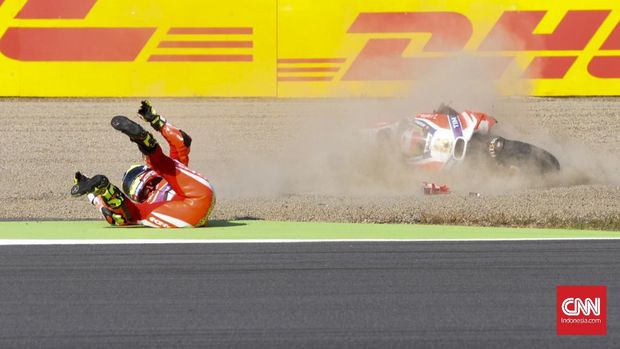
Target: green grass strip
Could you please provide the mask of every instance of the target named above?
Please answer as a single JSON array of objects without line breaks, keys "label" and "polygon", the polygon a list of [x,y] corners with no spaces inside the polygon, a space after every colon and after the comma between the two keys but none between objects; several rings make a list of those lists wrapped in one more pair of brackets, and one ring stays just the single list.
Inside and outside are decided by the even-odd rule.
[{"label": "green grass strip", "polygon": [[375,239],[508,239],[539,238],[620,238],[620,231],[611,231],[521,228],[448,226],[430,225],[381,224],[364,224],[277,222],[269,221],[214,221],[210,227],[195,229],[156,229],[139,227],[119,228],[107,226],[105,222],[95,221],[80,221],[76,222],[60,221],[47,221],[43,222],[0,222],[0,240],[22,240],[26,239],[47,240],[63,240],[98,239],[102,240],[119,239],[179,239],[232,240],[263,240],[282,239],[286,240]]}]

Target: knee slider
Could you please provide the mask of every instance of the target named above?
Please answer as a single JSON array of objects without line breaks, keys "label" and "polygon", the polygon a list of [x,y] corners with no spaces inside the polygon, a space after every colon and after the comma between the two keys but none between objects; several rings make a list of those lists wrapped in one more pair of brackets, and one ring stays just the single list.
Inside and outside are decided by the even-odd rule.
[{"label": "knee slider", "polygon": [[190,147],[192,142],[192,138],[185,132],[182,130],[180,130],[181,136],[182,134],[184,144],[186,147]]}]

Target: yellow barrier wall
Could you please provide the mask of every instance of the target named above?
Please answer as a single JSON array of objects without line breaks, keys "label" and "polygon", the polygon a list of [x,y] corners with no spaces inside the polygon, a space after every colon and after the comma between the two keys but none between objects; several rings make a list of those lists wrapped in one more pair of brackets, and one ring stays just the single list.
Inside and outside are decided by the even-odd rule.
[{"label": "yellow barrier wall", "polygon": [[342,96],[398,96],[443,62],[464,57],[478,65],[507,94],[524,91],[512,87],[529,86],[527,93],[535,95],[620,95],[620,2],[605,0],[578,1],[494,0],[417,1],[413,0],[241,0],[233,2],[186,0],[169,1],[163,0],[0,0],[0,96],[266,96],[297,97]]},{"label": "yellow barrier wall", "polygon": [[[47,1],[6,0],[0,6],[0,21],[4,35],[0,42],[0,95],[9,96],[273,96],[277,93],[274,73],[276,66],[276,4],[274,0],[199,1],[183,0],[129,0],[125,1],[107,0],[56,0],[52,7],[44,5]],[[32,9],[24,14],[27,5]],[[84,7],[82,12],[77,11],[79,6]]]},{"label": "yellow barrier wall", "polygon": [[[481,67],[489,67],[488,74],[504,84],[499,86],[508,94],[515,91],[510,88],[527,79],[530,93],[536,95],[620,95],[620,1],[599,0],[585,1],[496,0],[492,1],[471,0],[433,1],[394,0],[388,1],[358,0],[321,1],[320,7],[315,2],[296,0],[280,0],[279,7],[278,51],[280,76],[278,92],[282,96],[362,95],[387,96],[400,94],[411,85],[411,81],[422,76],[443,58],[468,55],[469,62],[479,58]],[[333,58],[327,63],[284,63],[282,58]],[[285,69],[291,66],[325,68],[292,73]],[[313,76],[316,81],[286,80],[290,76]]]}]

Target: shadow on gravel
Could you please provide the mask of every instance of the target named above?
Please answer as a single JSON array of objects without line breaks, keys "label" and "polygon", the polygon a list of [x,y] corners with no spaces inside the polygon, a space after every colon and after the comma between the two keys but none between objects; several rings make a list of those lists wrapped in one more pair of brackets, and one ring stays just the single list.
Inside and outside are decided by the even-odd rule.
[{"label": "shadow on gravel", "polygon": [[[210,227],[226,227],[243,226],[248,224],[241,222],[235,222],[224,220],[209,220],[208,226],[204,227],[182,228],[180,229],[207,229]],[[154,229],[147,226],[142,225],[138,225],[118,226],[106,225],[105,228],[112,229]]]},{"label": "shadow on gravel", "polygon": [[235,222],[224,220],[212,220],[214,221],[209,221],[209,225],[205,228],[212,227],[224,227],[243,226],[248,224],[241,222]]}]

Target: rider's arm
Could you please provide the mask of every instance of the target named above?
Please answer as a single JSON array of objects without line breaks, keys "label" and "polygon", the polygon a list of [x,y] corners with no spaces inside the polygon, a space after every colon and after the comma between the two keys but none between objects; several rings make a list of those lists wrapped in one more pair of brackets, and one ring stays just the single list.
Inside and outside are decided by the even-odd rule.
[{"label": "rider's arm", "polygon": [[140,211],[129,198],[124,195],[120,189],[113,185],[111,185],[102,193],[92,193],[88,194],[88,199],[100,212],[106,221],[111,225],[122,226],[139,224],[140,216]]},{"label": "rider's arm", "polygon": [[158,207],[161,203],[140,203],[131,200],[127,197],[115,186],[111,185],[103,194],[89,194],[88,199],[101,213],[109,224],[117,226],[122,226],[144,224],[144,222],[153,210]]}]

